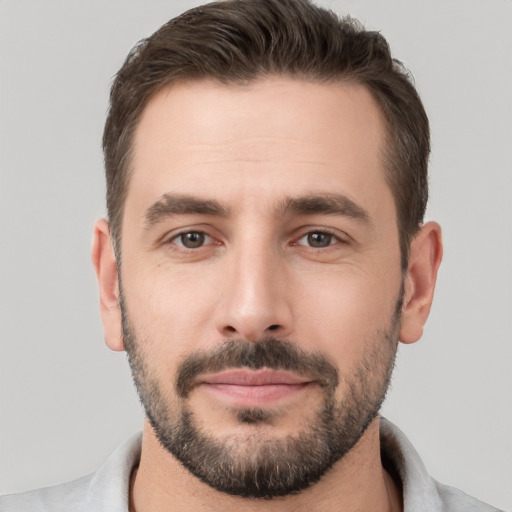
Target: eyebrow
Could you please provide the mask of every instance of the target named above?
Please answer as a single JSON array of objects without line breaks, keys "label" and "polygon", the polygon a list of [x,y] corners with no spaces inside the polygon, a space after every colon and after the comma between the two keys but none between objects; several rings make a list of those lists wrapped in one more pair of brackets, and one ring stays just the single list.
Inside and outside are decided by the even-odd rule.
[{"label": "eyebrow", "polygon": [[345,216],[368,223],[370,222],[370,216],[367,210],[360,206],[345,195],[335,194],[314,194],[295,198],[292,197],[285,200],[281,205],[280,210],[283,216],[289,213],[300,215],[312,215],[316,214]]},{"label": "eyebrow", "polygon": [[[305,196],[290,197],[281,202],[276,212],[283,217],[288,214],[303,215],[312,215],[316,214],[345,216],[368,223],[370,219],[368,212],[345,195],[333,194],[313,194]],[[190,195],[174,194],[164,194],[161,198],[147,209],[145,215],[145,226],[149,229],[164,219],[176,215],[203,215],[223,217],[229,216],[230,210],[215,200],[202,198]]]},{"label": "eyebrow", "polygon": [[227,217],[230,212],[218,202],[210,199],[205,199],[191,195],[171,194],[164,194],[161,198],[147,209],[145,215],[145,219],[146,229],[150,228],[165,218],[177,215],[188,215],[193,214]]}]

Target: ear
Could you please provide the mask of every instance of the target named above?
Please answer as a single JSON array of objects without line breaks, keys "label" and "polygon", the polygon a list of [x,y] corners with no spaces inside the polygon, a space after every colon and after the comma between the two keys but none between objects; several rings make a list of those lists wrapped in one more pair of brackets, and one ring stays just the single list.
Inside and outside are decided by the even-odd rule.
[{"label": "ear", "polygon": [[121,322],[121,311],[119,305],[119,290],[118,269],[114,253],[111,242],[108,223],[104,218],[95,223],[91,256],[98,281],[100,298],[100,308],[104,330],[105,341],[108,347],[115,351],[120,351],[124,350]]},{"label": "ear", "polygon": [[423,327],[428,317],[432,303],[437,276],[443,253],[441,229],[437,223],[431,222],[424,224],[411,243],[408,268],[405,280],[404,300],[399,340],[404,343],[413,343],[420,339],[423,333]]}]

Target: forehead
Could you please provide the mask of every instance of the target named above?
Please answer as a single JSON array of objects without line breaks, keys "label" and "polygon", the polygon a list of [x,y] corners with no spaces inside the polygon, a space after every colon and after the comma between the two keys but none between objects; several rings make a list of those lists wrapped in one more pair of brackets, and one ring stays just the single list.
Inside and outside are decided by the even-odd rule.
[{"label": "forehead", "polygon": [[371,203],[378,190],[388,189],[385,178],[382,154],[385,136],[385,124],[377,103],[364,86],[344,82],[330,83],[316,83],[289,78],[271,77],[243,85],[204,81],[177,83],[160,91],[151,98],[142,115],[135,133],[131,182],[128,190],[127,207],[130,200],[153,201],[165,193],[207,193],[229,199],[248,190],[270,199],[314,192],[331,192],[339,186],[341,192],[361,202]]}]

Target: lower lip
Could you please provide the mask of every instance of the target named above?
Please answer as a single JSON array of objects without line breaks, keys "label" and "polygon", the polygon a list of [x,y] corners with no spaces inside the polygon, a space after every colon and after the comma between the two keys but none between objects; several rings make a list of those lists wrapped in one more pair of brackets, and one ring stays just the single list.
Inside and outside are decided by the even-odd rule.
[{"label": "lower lip", "polygon": [[305,390],[310,384],[306,382],[297,384],[278,384],[256,385],[215,384],[209,383],[203,383],[204,389],[218,398],[223,401],[227,401],[233,405],[241,407],[260,407],[274,404],[277,402],[290,398]]}]

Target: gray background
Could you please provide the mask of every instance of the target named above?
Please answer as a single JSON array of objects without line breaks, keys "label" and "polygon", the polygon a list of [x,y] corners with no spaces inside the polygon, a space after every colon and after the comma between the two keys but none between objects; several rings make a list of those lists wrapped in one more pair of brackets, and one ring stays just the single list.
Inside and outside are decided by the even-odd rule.
[{"label": "gray background", "polygon": [[[0,492],[12,492],[66,481],[94,470],[121,441],[140,428],[142,416],[123,354],[111,353],[103,344],[95,280],[89,257],[93,221],[104,214],[102,160],[99,145],[107,103],[109,82],[133,44],[179,12],[198,2],[142,0],[79,1],[75,0],[0,0]],[[512,205],[512,2],[508,0],[418,1],[354,0],[326,3],[339,12],[350,13],[388,38],[396,55],[412,70],[432,122],[431,201],[428,217],[443,224],[446,250],[431,318],[422,342],[401,348],[393,386],[383,412],[407,433],[435,477],[505,509],[512,509],[512,339]]]}]

